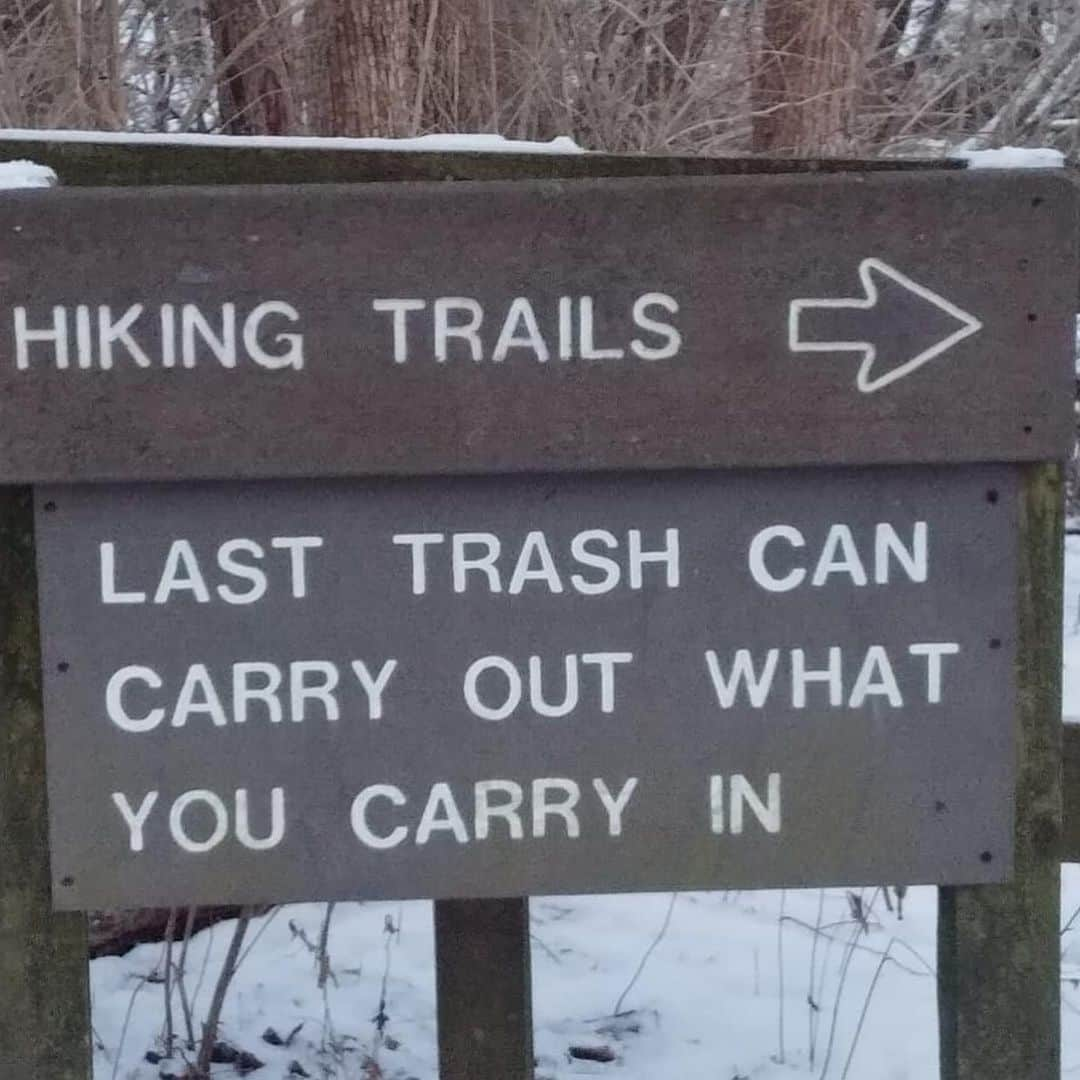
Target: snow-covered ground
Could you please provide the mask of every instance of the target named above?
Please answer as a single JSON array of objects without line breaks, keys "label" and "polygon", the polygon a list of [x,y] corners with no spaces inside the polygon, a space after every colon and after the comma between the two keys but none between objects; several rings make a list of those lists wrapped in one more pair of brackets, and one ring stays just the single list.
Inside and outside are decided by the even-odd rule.
[{"label": "snow-covered ground", "polygon": [[[902,922],[887,913],[872,889],[860,893],[870,913],[869,933],[856,933],[848,898],[840,891],[679,894],[670,913],[670,924],[613,1019],[612,1013],[669,914],[670,895],[537,899],[532,902],[537,1075],[554,1079],[604,1074],[629,1080],[726,1080],[814,1075],[843,1076],[865,1078],[927,1080],[935,1075],[934,902],[932,889],[909,892]],[[365,1077],[364,1058],[374,1054],[383,1071],[370,1076],[436,1078],[435,1007],[430,904],[341,904],[333,914],[331,956],[336,982],[322,999],[312,954],[289,923],[317,941],[324,905],[291,906],[260,921],[261,938],[240,968],[225,1018],[225,1037],[267,1063],[261,1075],[282,1078],[294,1059],[315,1077],[324,1062],[340,1077]],[[124,1019],[140,979],[160,964],[161,947],[145,946],[126,957],[93,963],[95,1034],[106,1046],[96,1054],[96,1080],[113,1077]],[[135,1001],[116,1077],[155,1077],[161,1068],[138,1064],[146,1050],[157,1047],[162,1025],[162,986],[146,983]],[[199,935],[188,961],[196,974],[211,951],[198,1003],[204,1008],[233,924]],[[609,1048],[618,1056],[614,1064],[569,1060],[569,1047]],[[290,1048],[273,1048],[260,1037],[269,1026],[284,1036],[302,1021],[304,1025]],[[386,971],[385,1036],[379,1050],[375,1022]],[[862,1034],[855,1039],[860,1014],[869,1001]],[[817,1010],[807,1005],[812,975]],[[386,934],[387,918],[398,932]],[[815,1069],[809,1068],[813,1038]]]},{"label": "snow-covered ground", "polygon": [[[866,931],[853,918],[852,903],[843,890],[679,894],[665,932],[613,1018],[614,1009],[667,919],[672,898],[661,894],[533,900],[533,964],[538,1077],[560,1080],[586,1075],[636,1080],[775,1080],[800,1076],[862,1080],[933,1080],[937,1075],[935,983],[935,891],[922,888],[908,891],[902,920],[887,911],[876,888],[857,891],[869,915]],[[280,1078],[295,1061],[311,1076],[436,1080],[435,1001],[430,904],[339,904],[333,916],[330,951],[333,974],[325,995],[317,988],[316,963],[303,938],[316,942],[325,907],[314,904],[292,906],[257,921],[225,1011],[223,1036],[266,1063],[256,1075]],[[163,1022],[163,986],[142,980],[161,966],[161,947],[144,946],[126,957],[93,962],[95,1080],[141,1080],[159,1076],[163,1066],[145,1063],[145,1051],[159,1049]],[[197,1009],[205,1009],[234,924],[223,924],[195,938],[188,960]],[[1080,1074],[1080,991],[1064,983],[1064,1076]],[[1080,867],[1065,867],[1063,918],[1080,902]],[[1063,937],[1065,973],[1080,970],[1080,930]],[[570,1047],[607,1048],[617,1056],[612,1064],[570,1059]],[[302,1023],[290,1047],[273,1047],[261,1038],[269,1027],[284,1037]],[[386,1025],[380,1040],[376,1028],[384,977]],[[220,1076],[235,1076],[232,1065],[220,1065]]]},{"label": "snow-covered ground", "polygon": [[1063,714],[1067,722],[1080,723],[1080,535],[1066,536],[1065,557],[1063,631],[1064,629]]},{"label": "snow-covered ground", "polygon": [[[904,898],[903,919],[887,910],[880,886],[851,891],[734,892],[533,899],[532,952],[538,1076],[554,1080],[605,1075],[622,1080],[782,1080],[801,1076],[829,1080],[935,1080],[936,1076],[935,889],[912,888]],[[317,941],[326,905],[305,904],[280,909],[254,922],[224,1014],[222,1038],[266,1063],[253,1076],[277,1079],[305,1075],[356,1080],[437,1080],[432,918],[430,904],[341,903],[334,911],[329,939],[332,976],[323,994],[310,944]],[[149,1064],[144,1055],[162,1051],[164,987],[146,978],[161,970],[162,947],[146,945],[123,957],[92,963],[95,1080],[147,1080],[182,1071],[181,1062]],[[1080,718],[1080,537],[1068,538],[1065,611],[1065,711]],[[230,922],[196,936],[190,948],[187,983],[197,1020],[205,1012],[233,927]],[[1080,927],[1069,924],[1080,903],[1080,866],[1065,866],[1062,893],[1064,975],[1080,974]],[[1080,1076],[1080,987],[1063,982],[1064,1076]],[[616,1060],[605,1063],[570,1057],[571,1047],[612,1051]],[[276,1048],[262,1038],[270,1027],[283,1039],[302,1024],[289,1046]],[[181,1002],[174,996],[176,1029],[183,1031]],[[214,1075],[236,1076],[234,1066],[222,1064]]]}]

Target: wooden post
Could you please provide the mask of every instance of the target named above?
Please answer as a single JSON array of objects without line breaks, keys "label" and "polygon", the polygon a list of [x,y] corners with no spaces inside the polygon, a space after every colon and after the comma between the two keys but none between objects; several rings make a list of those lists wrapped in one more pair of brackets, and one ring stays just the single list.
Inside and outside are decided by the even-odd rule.
[{"label": "wooden post", "polygon": [[440,1080],[534,1080],[528,899],[441,900],[435,904],[435,920]]},{"label": "wooden post", "polygon": [[32,504],[30,490],[5,488],[0,489],[0,1077],[24,1080],[89,1080],[91,1069],[86,919],[80,915],[57,915],[51,911],[43,719]]},{"label": "wooden post", "polygon": [[1063,501],[1060,466],[1040,465],[1021,469],[1017,668],[1018,692],[1015,870],[1010,884],[939,890],[938,977],[941,1080],[1060,1080],[1060,959],[1059,954],[1062,721],[1060,712]]}]

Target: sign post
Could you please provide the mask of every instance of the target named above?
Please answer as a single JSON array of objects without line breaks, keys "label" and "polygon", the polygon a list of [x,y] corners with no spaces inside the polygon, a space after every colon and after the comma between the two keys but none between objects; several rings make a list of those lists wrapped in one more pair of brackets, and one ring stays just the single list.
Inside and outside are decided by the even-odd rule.
[{"label": "sign post", "polygon": [[40,1080],[85,1080],[89,1077],[90,1033],[86,924],[81,915],[51,911],[38,617],[31,495],[29,489],[3,489],[0,498],[0,790],[0,1076]]},{"label": "sign post", "polygon": [[1022,470],[1019,531],[1018,624],[1016,744],[1017,748],[1015,863],[1011,883],[996,886],[942,888],[939,895],[938,962],[940,1056],[942,1080],[972,1080],[1016,1076],[1055,1080],[1061,1075],[1060,980],[1061,692],[1060,618],[1062,587],[1063,497],[1060,466],[1044,465]]},{"label": "sign post", "polygon": [[527,898],[435,901],[436,976],[437,982],[440,1080],[474,1080],[479,1077],[531,1080],[534,1075],[529,910]]},{"label": "sign post", "polygon": [[[60,908],[371,897],[436,899],[441,1061],[445,1080],[531,1076],[527,896],[539,893],[906,881],[942,885],[942,1073],[950,1080],[1051,1076],[1058,1024],[1049,979],[1060,797],[1052,717],[1059,575],[1053,466],[1069,444],[1076,271],[1075,191],[1055,175],[897,174],[286,188],[55,191],[0,203],[0,234],[12,237],[0,314],[0,482],[36,484],[54,904]],[[975,955],[1002,955],[1020,1011]],[[159,242],[147,252],[140,230],[153,218]]]}]

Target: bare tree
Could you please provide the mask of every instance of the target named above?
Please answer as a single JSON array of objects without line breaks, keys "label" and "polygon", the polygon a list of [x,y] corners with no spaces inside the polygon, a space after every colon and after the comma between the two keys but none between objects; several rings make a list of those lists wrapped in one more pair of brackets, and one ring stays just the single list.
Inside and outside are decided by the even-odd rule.
[{"label": "bare tree", "polygon": [[522,24],[523,0],[315,0],[304,17],[304,33],[307,55],[304,97],[308,104],[309,125],[320,131],[342,135],[406,136],[441,130],[498,130],[503,112],[512,110],[514,96],[512,27]]},{"label": "bare tree", "polygon": [[214,47],[217,101],[221,131],[230,134],[258,134],[281,135],[293,132],[295,125],[289,66],[290,48],[296,32],[284,12],[282,0],[207,0],[206,15]]},{"label": "bare tree", "polygon": [[119,17],[118,0],[0,0],[0,122],[12,126],[123,127],[126,117],[126,100],[120,78]]},{"label": "bare tree", "polygon": [[754,76],[752,148],[759,153],[789,153],[797,156],[856,153],[856,122],[862,84],[868,65],[867,37],[872,9],[866,0],[765,0],[759,58]]}]

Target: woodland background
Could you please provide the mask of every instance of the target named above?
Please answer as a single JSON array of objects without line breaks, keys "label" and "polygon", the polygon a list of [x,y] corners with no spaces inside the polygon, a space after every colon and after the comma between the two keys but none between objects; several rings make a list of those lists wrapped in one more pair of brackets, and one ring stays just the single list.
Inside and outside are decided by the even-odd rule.
[{"label": "woodland background", "polygon": [[1074,156],[1080,143],[1080,10],[1076,0],[0,0],[0,126],[279,135],[411,136],[435,132],[492,132],[533,140],[568,134],[589,150],[680,154],[937,155],[958,144],[1055,146]]},{"label": "woodland background", "polygon": [[[439,132],[489,132],[538,141],[566,134],[587,150],[653,154],[842,156],[941,156],[959,147],[1054,146],[1074,160],[1080,155],[1080,0],[0,0],[0,127],[249,135],[414,136]],[[183,995],[188,1050],[200,1049],[188,1076],[207,1076],[224,998],[253,912],[206,908],[201,911],[101,913],[92,920],[93,955],[123,952],[137,941],[166,941],[166,1003],[174,971],[183,990],[183,956],[199,927],[241,914],[199,1039]],[[312,949],[326,984],[331,905]],[[165,1051],[173,1045],[173,1019],[167,1003]]]}]

